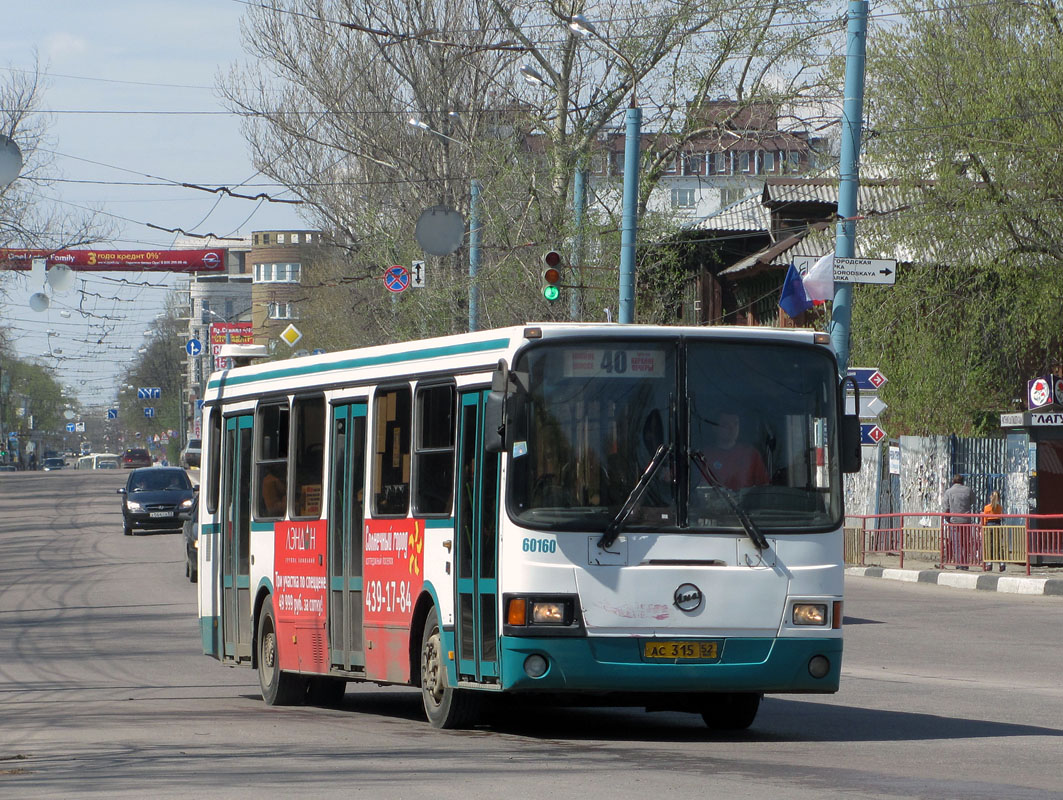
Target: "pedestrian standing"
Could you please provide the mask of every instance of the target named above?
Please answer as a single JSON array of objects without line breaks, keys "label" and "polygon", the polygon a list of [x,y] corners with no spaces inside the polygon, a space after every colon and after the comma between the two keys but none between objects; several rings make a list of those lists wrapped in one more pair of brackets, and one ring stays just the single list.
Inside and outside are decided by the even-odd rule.
[{"label": "pedestrian standing", "polygon": [[[994,490],[991,494],[989,502],[983,507],[984,523],[985,526],[1000,526],[1002,523],[1003,508],[999,491]],[[1008,555],[1010,555],[1010,534],[1009,532],[1006,548]],[[1005,571],[1005,563],[1002,561],[998,562],[1000,572]],[[999,541],[997,546],[1002,549],[1006,546],[1003,541]],[[987,569],[991,569],[993,564],[987,563]],[[1002,537],[995,537],[999,539]]]},{"label": "pedestrian standing", "polygon": [[944,493],[944,505],[947,549],[945,557],[945,563],[951,562],[956,564],[958,569],[968,570],[968,564],[976,561],[973,525],[971,515],[975,500],[973,491],[965,485],[963,476],[958,474],[953,477],[951,487]]}]

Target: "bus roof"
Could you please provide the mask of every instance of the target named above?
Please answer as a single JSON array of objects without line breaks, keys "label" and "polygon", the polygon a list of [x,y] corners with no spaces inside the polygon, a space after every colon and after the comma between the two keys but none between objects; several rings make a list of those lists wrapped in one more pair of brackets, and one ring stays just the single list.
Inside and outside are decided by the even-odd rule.
[{"label": "bus roof", "polygon": [[223,393],[229,399],[272,391],[282,392],[295,386],[324,386],[349,382],[351,369],[360,371],[359,380],[378,381],[410,374],[471,372],[492,370],[501,358],[511,363],[516,351],[529,342],[557,338],[594,338],[603,336],[631,338],[688,337],[716,339],[794,342],[810,344],[823,343],[824,335],[809,329],[775,328],[755,326],[687,326],[621,325],[614,323],[571,323],[545,322],[354,349],[235,367],[212,373],[208,382],[205,400],[210,401]]}]

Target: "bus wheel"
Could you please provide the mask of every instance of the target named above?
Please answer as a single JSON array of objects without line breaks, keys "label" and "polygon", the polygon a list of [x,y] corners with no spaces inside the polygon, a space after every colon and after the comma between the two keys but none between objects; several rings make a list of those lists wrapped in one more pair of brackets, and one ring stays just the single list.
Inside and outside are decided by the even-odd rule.
[{"label": "bus wheel", "polygon": [[306,698],[307,681],[299,676],[284,672],[279,668],[278,647],[275,619],[271,597],[266,597],[261,610],[258,634],[258,673],[262,698],[269,705],[289,705],[301,702]]},{"label": "bus wheel", "polygon": [[308,678],[307,703],[311,705],[327,707],[335,707],[341,704],[345,694],[347,681],[341,678],[321,677]]},{"label": "bus wheel", "polygon": [[421,687],[423,703],[426,715],[433,727],[449,729],[468,727],[476,721],[478,699],[471,691],[450,688],[447,684],[446,657],[443,648],[437,610],[433,607],[426,619],[421,648]]},{"label": "bus wheel", "polygon": [[755,693],[714,694],[705,700],[707,704],[702,712],[703,720],[710,729],[724,731],[734,731],[748,729],[753,722],[758,711],[762,695]]}]

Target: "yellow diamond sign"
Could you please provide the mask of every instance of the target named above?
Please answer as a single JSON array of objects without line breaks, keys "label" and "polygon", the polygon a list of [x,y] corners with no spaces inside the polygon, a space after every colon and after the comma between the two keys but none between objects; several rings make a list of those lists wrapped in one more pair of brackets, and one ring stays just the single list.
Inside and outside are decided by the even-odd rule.
[{"label": "yellow diamond sign", "polygon": [[293,324],[289,324],[285,330],[280,334],[280,338],[290,347],[293,347],[302,338],[302,334]]}]

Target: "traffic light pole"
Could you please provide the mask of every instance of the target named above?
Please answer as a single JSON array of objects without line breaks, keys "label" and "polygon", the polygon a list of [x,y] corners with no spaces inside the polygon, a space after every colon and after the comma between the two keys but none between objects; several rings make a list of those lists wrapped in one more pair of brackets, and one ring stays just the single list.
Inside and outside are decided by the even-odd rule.
[{"label": "traffic light pole", "polygon": [[470,185],[469,257],[469,274],[468,323],[470,332],[478,331],[478,308],[479,302],[478,273],[481,261],[481,242],[482,228],[480,220],[480,182],[474,179]]},{"label": "traffic light pole", "polygon": [[623,186],[623,205],[619,289],[619,316],[618,321],[622,324],[634,323],[635,267],[635,254],[637,231],[637,212],[639,185],[639,171],[641,124],[641,109],[635,105],[635,97],[633,90],[631,105],[627,110],[626,122],[625,159]]}]

